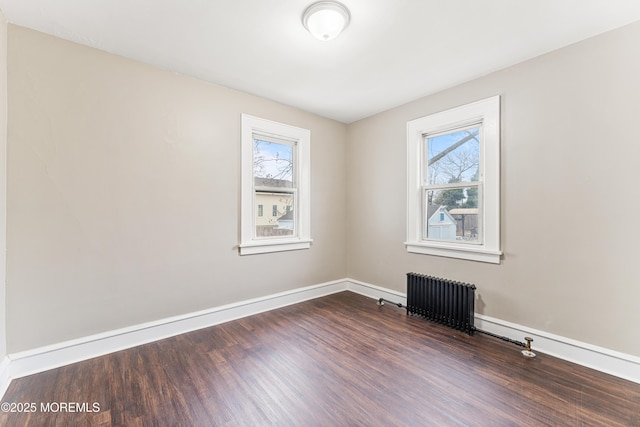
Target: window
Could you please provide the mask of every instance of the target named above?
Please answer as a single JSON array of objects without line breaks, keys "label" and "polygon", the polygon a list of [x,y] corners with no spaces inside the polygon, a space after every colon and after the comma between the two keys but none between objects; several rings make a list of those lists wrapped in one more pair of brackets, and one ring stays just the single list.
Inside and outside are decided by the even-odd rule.
[{"label": "window", "polygon": [[[241,255],[309,248],[311,244],[310,233],[309,183],[310,147],[310,131],[292,126],[242,114],[242,183],[241,206],[241,242],[239,246]],[[265,215],[264,205],[271,206],[271,212]]]},{"label": "window", "polygon": [[470,104],[427,116],[408,122],[407,127],[408,183],[407,240],[405,244],[409,252],[458,258],[499,264],[501,254],[499,245],[500,211],[499,176],[500,134],[500,98],[497,96]]}]

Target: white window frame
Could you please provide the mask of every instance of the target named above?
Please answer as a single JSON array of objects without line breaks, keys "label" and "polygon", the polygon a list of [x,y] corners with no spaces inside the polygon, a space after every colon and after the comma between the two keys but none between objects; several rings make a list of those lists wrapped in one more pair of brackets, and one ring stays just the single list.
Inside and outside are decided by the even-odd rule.
[{"label": "white window frame", "polygon": [[[430,115],[407,122],[407,239],[405,243],[408,252],[500,264],[502,254],[500,247],[500,96],[495,96],[486,99]],[[469,125],[480,123],[482,139],[480,146],[480,166],[479,191],[482,191],[479,221],[481,221],[482,240],[478,245],[453,241],[436,241],[426,239],[426,227],[424,191],[424,178],[426,157],[424,151],[424,139],[426,135],[456,130]]]},{"label": "white window frame", "polygon": [[[245,114],[241,115],[241,214],[239,255],[246,255],[304,249],[310,248],[312,241],[310,233],[310,131],[305,129]],[[295,146],[294,163],[294,172],[296,183],[296,207],[294,211],[295,218],[294,222],[296,233],[292,236],[267,238],[256,238],[256,211],[253,158],[254,153],[253,146],[254,135],[264,135],[291,142]]]}]

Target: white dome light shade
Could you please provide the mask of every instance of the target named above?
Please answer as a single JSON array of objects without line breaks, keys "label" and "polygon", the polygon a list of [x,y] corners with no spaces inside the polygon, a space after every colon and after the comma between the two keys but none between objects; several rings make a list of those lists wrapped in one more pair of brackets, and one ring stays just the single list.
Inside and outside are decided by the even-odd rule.
[{"label": "white dome light shade", "polygon": [[302,19],[304,27],[316,38],[323,41],[331,40],[337,37],[347,26],[350,20],[350,16],[349,12],[345,6],[337,2],[329,1],[320,1],[309,6],[305,11]]}]

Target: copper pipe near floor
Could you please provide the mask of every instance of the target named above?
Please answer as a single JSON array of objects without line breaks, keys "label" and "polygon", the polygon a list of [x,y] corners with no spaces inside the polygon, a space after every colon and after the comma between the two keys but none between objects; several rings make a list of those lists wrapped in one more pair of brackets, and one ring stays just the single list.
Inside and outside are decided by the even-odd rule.
[{"label": "copper pipe near floor", "polygon": [[534,338],[526,337],[525,336],[526,344],[525,350],[522,350],[522,354],[526,357],[532,358],[536,356],[536,354],[532,351],[531,347],[531,343],[533,339]]}]

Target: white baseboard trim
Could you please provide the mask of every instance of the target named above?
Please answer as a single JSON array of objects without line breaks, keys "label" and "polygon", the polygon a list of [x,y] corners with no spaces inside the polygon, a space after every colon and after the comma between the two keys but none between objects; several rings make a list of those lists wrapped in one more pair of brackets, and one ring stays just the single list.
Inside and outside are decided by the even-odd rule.
[{"label": "white baseboard trim", "polygon": [[406,306],[406,294],[386,288],[384,288],[349,278],[345,279],[347,286],[347,290],[372,298],[377,299],[383,298],[389,301],[396,302]]},{"label": "white baseboard trim", "polygon": [[11,380],[89,359],[188,332],[305,301],[347,290],[347,281],[338,280],[226,305],[120,329],[8,355],[6,359],[9,362],[1,374],[8,379],[0,397],[3,396]]},{"label": "white baseboard trim", "polygon": [[[475,327],[482,330],[523,342],[525,336],[533,338],[532,348],[534,352],[546,354],[640,384],[640,357],[634,356],[531,328],[476,313],[475,318]],[[378,299],[380,297],[406,305],[406,294],[351,279],[345,279],[348,283],[348,290]]]},{"label": "white baseboard trim", "polygon": [[[406,305],[406,294],[353,279],[347,278],[240,302],[133,326],[8,355],[0,364],[0,400],[8,387],[11,380],[122,350],[188,332],[339,292],[348,290],[375,299],[382,298]],[[638,383],[640,383],[640,358],[589,344],[482,315],[476,313],[476,328],[521,341],[525,335],[534,338],[533,348],[535,352],[547,354]]]},{"label": "white baseboard trim", "polygon": [[523,342],[525,336],[533,338],[532,348],[535,353],[543,353],[640,384],[640,358],[634,356],[564,337],[476,313],[475,318],[475,324],[476,328]]}]

